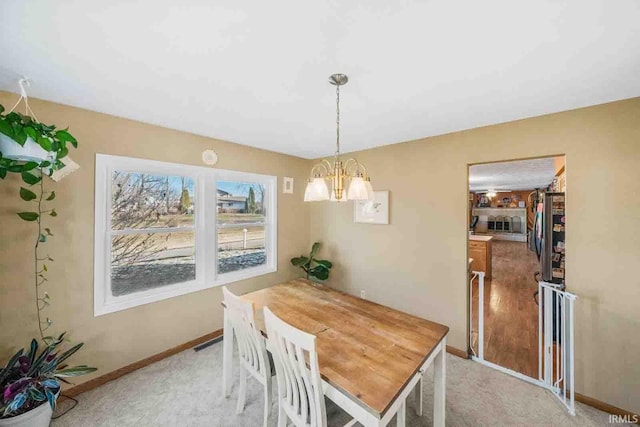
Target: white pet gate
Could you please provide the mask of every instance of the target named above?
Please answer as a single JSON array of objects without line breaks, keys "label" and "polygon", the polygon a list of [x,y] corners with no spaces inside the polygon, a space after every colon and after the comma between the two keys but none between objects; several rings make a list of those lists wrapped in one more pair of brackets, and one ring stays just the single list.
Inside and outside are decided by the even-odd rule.
[{"label": "white pet gate", "polygon": [[[471,358],[478,362],[521,379],[550,390],[568,410],[571,415],[575,415],[575,397],[573,392],[575,388],[574,363],[574,303],[576,296],[561,289],[561,285],[544,282],[539,282],[538,287],[539,322],[539,370],[537,379],[495,364],[484,359],[484,281],[485,273],[474,271],[470,280],[469,303],[470,314],[469,319],[469,347],[472,354]],[[474,306],[477,304],[477,309],[474,314]],[[477,303],[474,300],[477,295]]]}]

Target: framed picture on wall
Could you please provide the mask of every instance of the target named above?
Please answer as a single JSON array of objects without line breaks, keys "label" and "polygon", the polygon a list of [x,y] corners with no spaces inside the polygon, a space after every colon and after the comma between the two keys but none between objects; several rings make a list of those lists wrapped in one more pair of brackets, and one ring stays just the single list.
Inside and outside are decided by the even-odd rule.
[{"label": "framed picture on wall", "polygon": [[374,191],[374,200],[370,201],[354,201],[354,223],[379,224],[389,224],[389,193],[388,189],[383,191]]}]

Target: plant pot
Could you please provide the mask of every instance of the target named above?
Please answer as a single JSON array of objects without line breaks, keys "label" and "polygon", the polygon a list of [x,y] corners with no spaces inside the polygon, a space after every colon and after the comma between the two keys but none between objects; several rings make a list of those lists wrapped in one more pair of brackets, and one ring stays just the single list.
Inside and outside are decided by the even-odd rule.
[{"label": "plant pot", "polygon": [[3,134],[0,134],[0,151],[5,159],[6,158],[15,160],[28,162],[29,161],[41,162],[46,160],[50,160],[51,155],[32,139],[28,136],[24,146],[20,146],[16,141]]},{"label": "plant pot", "polygon": [[0,427],[48,427],[50,424],[52,416],[52,411],[51,407],[47,401],[46,401],[39,406],[23,414],[13,417],[4,419],[0,419]]}]

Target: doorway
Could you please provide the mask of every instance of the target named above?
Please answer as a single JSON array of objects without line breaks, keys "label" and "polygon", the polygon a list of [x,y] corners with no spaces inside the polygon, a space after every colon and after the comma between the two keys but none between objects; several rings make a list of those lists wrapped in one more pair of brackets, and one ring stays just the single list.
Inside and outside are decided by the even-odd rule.
[{"label": "doorway", "polygon": [[[469,200],[468,207],[469,229],[468,245],[470,284],[470,350],[473,355],[504,371],[533,382],[539,382],[542,363],[540,359],[541,338],[539,281],[555,283],[563,290],[565,265],[564,246],[566,175],[565,155],[540,158],[469,165]],[[550,231],[542,233],[542,227],[551,225]]]}]

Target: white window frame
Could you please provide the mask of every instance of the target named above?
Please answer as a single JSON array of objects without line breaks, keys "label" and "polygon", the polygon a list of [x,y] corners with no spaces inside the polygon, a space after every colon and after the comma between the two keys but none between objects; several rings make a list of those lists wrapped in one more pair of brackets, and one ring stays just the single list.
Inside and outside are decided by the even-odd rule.
[{"label": "white window frame", "polygon": [[[94,316],[98,316],[242,280],[270,273],[277,272],[277,177],[273,176],[142,159],[108,155],[96,154],[95,191],[94,264]],[[163,286],[116,297],[111,294],[111,238],[114,232],[111,228],[112,176],[115,170],[126,172],[137,172],[157,175],[184,176],[192,178],[195,184],[195,217],[194,221],[196,274],[195,280]],[[217,206],[216,201],[218,181],[246,182],[260,184],[265,188],[266,215],[264,224],[266,261],[263,265],[221,274],[217,273],[218,258],[217,225]],[[153,228],[153,232],[179,232],[192,231],[187,227],[164,229]]]}]

